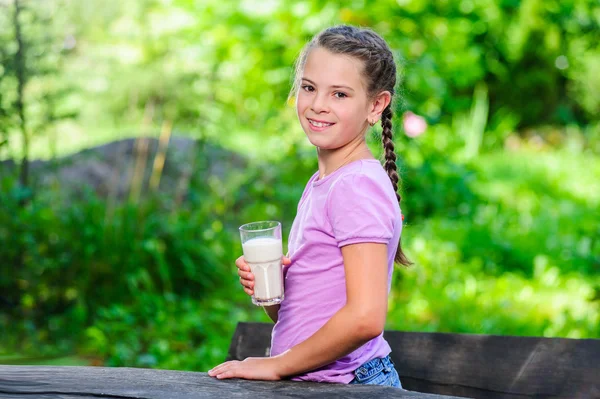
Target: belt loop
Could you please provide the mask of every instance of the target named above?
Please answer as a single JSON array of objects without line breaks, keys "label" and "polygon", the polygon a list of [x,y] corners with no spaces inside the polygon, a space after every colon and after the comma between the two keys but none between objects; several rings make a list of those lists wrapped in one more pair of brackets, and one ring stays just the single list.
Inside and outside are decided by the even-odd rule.
[{"label": "belt loop", "polygon": [[385,372],[387,373],[391,371],[391,367],[390,366],[387,358],[382,358],[381,357],[380,362]]}]

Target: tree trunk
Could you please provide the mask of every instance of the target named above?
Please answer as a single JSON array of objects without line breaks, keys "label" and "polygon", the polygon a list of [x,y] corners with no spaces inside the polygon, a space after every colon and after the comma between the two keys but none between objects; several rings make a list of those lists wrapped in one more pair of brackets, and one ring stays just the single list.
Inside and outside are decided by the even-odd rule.
[{"label": "tree trunk", "polygon": [[19,17],[21,10],[20,0],[14,0],[14,9],[13,20],[15,31],[15,36],[17,44],[17,51],[15,55],[15,61],[17,81],[17,94],[16,107],[19,117],[19,124],[22,135],[23,143],[23,156],[20,170],[19,181],[22,187],[28,187],[29,167],[29,136],[27,130],[26,119],[24,109],[24,89],[27,77],[26,74],[24,41],[22,35]]}]

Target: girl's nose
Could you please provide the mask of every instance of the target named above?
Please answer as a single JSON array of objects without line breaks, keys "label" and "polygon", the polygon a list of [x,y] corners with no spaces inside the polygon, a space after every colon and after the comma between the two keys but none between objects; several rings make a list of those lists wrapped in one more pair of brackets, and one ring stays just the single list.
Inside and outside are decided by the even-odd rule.
[{"label": "girl's nose", "polygon": [[328,108],[327,101],[324,95],[315,95],[312,104],[312,110],[316,113],[327,112]]}]

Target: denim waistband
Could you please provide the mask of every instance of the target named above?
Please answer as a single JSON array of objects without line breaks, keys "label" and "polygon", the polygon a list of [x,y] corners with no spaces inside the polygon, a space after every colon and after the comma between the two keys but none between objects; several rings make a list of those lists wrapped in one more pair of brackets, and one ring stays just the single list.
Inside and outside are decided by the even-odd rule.
[{"label": "denim waistband", "polygon": [[358,381],[364,380],[369,378],[378,373],[384,370],[388,372],[394,369],[394,364],[390,356],[388,355],[383,358],[376,358],[369,361],[365,363],[357,369],[356,369],[354,373]]}]

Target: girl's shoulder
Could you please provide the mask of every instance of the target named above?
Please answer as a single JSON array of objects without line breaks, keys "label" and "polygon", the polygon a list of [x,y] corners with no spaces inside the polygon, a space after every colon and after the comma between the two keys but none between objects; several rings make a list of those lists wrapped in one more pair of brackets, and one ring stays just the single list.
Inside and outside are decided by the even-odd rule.
[{"label": "girl's shoulder", "polygon": [[363,177],[367,179],[380,180],[387,175],[386,174],[380,161],[376,159],[360,159],[343,166],[329,175],[321,179],[318,178],[318,172],[310,178],[308,185],[325,187],[330,188],[336,185],[341,181],[345,181],[357,177]]},{"label": "girl's shoulder", "polygon": [[401,224],[400,208],[391,182],[386,172],[378,160],[363,160],[359,166],[351,168],[338,175],[329,188],[324,208],[327,219],[338,242],[338,246],[361,242],[388,242],[394,235]]},{"label": "girl's shoulder", "polygon": [[345,201],[354,202],[358,201],[367,202],[378,201],[388,202],[397,208],[398,204],[394,190],[390,179],[382,165],[377,159],[367,159],[355,163],[352,168],[348,168],[334,178],[328,188],[330,203],[333,198],[333,202]]},{"label": "girl's shoulder", "polygon": [[333,179],[331,186],[332,189],[339,189],[343,187],[354,190],[367,189],[372,185],[381,186],[385,188],[389,185],[391,187],[391,182],[387,174],[379,160],[375,159],[365,159],[356,162],[353,167],[345,170]]}]

